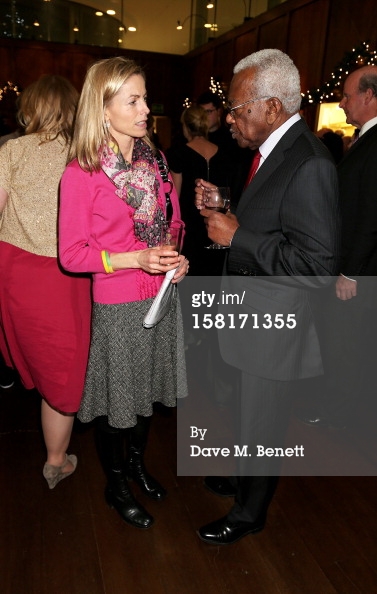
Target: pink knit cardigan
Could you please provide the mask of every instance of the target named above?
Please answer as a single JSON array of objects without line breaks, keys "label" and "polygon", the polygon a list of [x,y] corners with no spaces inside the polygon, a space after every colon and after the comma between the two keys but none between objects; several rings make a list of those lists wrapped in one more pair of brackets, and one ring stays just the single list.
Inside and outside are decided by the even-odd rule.
[{"label": "pink knit cardigan", "polygon": [[[90,173],[83,171],[75,159],[66,168],[61,181],[59,223],[59,255],[61,264],[66,270],[76,273],[91,273],[93,277],[93,298],[95,302],[109,304],[122,303],[143,300],[155,296],[163,280],[163,275],[153,276],[139,269],[128,269],[107,274],[104,270],[101,254],[102,250],[117,253],[146,249],[146,244],[138,240],[134,234],[133,209],[115,194],[115,186],[102,170]],[[180,210],[177,194],[173,186],[171,194],[174,220],[180,219]],[[156,175],[160,181],[159,203],[165,211],[165,186],[156,163]]]}]

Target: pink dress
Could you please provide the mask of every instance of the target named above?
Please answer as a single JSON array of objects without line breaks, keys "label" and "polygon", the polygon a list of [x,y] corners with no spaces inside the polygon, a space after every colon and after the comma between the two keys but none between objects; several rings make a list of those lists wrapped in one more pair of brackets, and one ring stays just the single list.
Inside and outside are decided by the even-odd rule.
[{"label": "pink dress", "polygon": [[53,408],[66,413],[76,412],[79,408],[83,391],[89,346],[91,302],[90,293],[90,279],[63,273],[59,267],[56,258],[36,255],[4,242],[0,242],[0,349],[8,366],[15,367],[20,375],[22,382],[27,389],[36,388],[42,396]]}]

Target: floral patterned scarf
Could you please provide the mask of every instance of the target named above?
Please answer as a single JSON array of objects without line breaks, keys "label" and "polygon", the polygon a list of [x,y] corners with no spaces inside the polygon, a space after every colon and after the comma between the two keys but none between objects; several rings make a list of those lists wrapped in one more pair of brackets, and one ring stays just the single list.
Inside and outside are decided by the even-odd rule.
[{"label": "floral patterned scarf", "polygon": [[136,238],[146,243],[148,247],[154,247],[159,245],[161,232],[165,219],[164,213],[158,202],[160,184],[156,174],[154,154],[151,148],[141,139],[135,139],[131,164],[125,161],[121,153],[115,144],[106,145],[103,149],[101,155],[101,168],[117,188],[114,193],[134,209],[134,230]]}]

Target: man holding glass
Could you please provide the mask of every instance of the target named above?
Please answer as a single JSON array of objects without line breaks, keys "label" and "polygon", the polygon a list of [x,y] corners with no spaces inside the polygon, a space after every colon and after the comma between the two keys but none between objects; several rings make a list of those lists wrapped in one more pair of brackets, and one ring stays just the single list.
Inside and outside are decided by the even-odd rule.
[{"label": "man holding glass", "polygon": [[[301,100],[299,72],[287,54],[275,49],[266,49],[247,56],[236,65],[230,88],[227,120],[233,136],[241,147],[247,147],[255,151],[248,181],[234,212],[223,214],[207,210],[203,201],[203,191],[209,184],[203,180],[197,180],[196,203],[205,218],[210,239],[229,248],[224,278],[230,285],[241,280],[245,288],[245,311],[264,316],[283,312],[292,312],[300,322],[299,334],[284,332],[276,339],[276,332],[258,331],[237,334],[229,341],[229,334],[218,332],[223,360],[241,371],[241,385],[239,399],[240,437],[252,453],[258,444],[283,445],[297,380],[323,373],[318,341],[306,293],[308,288],[319,288],[329,284],[338,272],[338,246],[339,238],[337,173],[328,151],[309,129],[299,114]],[[227,515],[199,529],[198,534],[203,541],[213,544],[230,544],[249,534],[258,532],[264,528],[268,507],[276,486],[281,459],[271,457],[257,458],[253,456],[242,461],[239,476],[230,479],[223,477],[207,477],[204,484],[215,494],[235,497],[234,503]]]}]

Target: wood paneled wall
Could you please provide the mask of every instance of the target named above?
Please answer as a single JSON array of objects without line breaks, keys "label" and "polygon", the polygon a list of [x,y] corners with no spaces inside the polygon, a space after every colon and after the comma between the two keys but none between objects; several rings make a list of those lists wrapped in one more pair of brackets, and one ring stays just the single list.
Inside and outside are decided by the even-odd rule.
[{"label": "wood paneled wall", "polygon": [[[334,68],[342,59],[345,53],[363,41],[369,41],[372,50],[376,48],[377,38],[377,3],[373,0],[363,0],[362,5],[354,0],[288,0],[270,11],[255,18],[183,56],[109,48],[7,39],[0,39],[0,85],[10,80],[24,87],[44,73],[56,73],[67,77],[80,90],[87,67],[92,61],[116,55],[126,55],[138,61],[146,69],[148,94],[151,102],[162,104],[164,109],[163,114],[169,116],[178,128],[184,98],[188,97],[193,100],[209,86],[211,75],[222,81],[227,89],[231,79],[233,67],[240,59],[256,50],[271,47],[279,48],[289,54],[300,70],[303,91],[323,84],[330,76]],[[309,124],[314,123],[315,108],[305,114]]]},{"label": "wood paneled wall", "polygon": [[[182,111],[182,102],[179,98],[186,96],[189,92],[187,72],[188,65],[181,56],[150,52],[146,52],[82,45],[74,45],[13,39],[0,39],[0,87],[4,86],[7,81],[12,81],[23,89],[44,74],[56,74],[66,76],[80,92],[88,66],[97,60],[117,55],[124,55],[137,61],[144,68],[147,78],[147,91],[150,104],[155,103],[163,106],[163,112],[158,115],[167,115],[178,121]],[[0,101],[0,112],[4,108]]]},{"label": "wood paneled wall", "polygon": [[[302,92],[321,85],[330,78],[331,73],[347,52],[364,41],[369,42],[371,49],[377,49],[377,3],[373,0],[363,0],[362,5],[354,0],[289,0],[282,4],[201,47],[185,55],[191,75],[191,98],[195,100],[199,94],[208,88],[211,75],[222,81],[227,89],[231,80],[233,66],[242,58],[255,51],[269,47],[281,49],[289,54],[299,69],[301,76]],[[314,108],[306,113],[309,123],[313,123]]]}]

